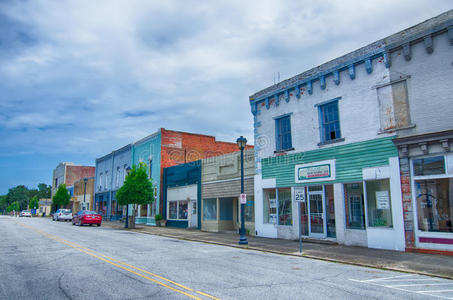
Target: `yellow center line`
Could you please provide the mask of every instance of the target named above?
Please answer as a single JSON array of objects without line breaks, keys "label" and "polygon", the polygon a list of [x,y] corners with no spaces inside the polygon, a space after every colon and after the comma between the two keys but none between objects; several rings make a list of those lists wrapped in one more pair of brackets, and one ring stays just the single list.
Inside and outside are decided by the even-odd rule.
[{"label": "yellow center line", "polygon": [[[190,288],[158,275],[123,262],[110,257],[98,252],[69,241],[63,239],[59,237],[39,230],[24,224],[16,223],[24,227],[32,230],[40,234],[70,247],[84,253],[103,261],[122,269],[141,277],[156,283],[169,289],[185,295],[191,298],[196,299],[202,299],[195,296],[174,288],[166,284],[144,275],[136,272],[128,268],[124,267],[125,266],[129,267],[136,270],[150,275],[173,284],[179,287],[191,292],[195,292],[206,297],[217,300],[221,300],[218,298],[210,295],[199,291],[195,291]],[[125,265],[121,266],[120,264]]]}]

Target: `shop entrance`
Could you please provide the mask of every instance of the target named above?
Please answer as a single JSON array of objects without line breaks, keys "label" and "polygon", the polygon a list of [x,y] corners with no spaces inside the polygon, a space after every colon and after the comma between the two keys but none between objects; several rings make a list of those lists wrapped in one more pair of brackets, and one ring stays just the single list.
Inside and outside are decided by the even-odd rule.
[{"label": "shop entrance", "polygon": [[306,187],[307,197],[307,202],[301,203],[301,223],[302,235],[317,238],[336,238],[335,227],[334,200],[333,195],[333,185],[314,185]]},{"label": "shop entrance", "polygon": [[316,238],[326,238],[326,233],[325,226],[326,228],[325,211],[324,190],[323,186],[308,186],[308,199],[309,221],[309,235]]}]

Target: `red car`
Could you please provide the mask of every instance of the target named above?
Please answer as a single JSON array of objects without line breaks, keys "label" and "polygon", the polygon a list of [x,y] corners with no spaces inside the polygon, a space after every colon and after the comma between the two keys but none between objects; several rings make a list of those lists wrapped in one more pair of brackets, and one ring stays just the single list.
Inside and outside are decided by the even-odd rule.
[{"label": "red car", "polygon": [[102,220],[102,216],[96,212],[94,211],[82,210],[73,216],[72,220],[72,224],[82,226],[80,225],[88,224],[91,226],[94,224],[98,225],[96,226],[101,226]]}]

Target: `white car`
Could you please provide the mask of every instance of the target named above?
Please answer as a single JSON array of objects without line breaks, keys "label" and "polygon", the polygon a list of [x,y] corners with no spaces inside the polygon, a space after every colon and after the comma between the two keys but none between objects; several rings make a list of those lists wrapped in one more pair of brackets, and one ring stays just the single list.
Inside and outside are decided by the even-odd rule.
[{"label": "white car", "polygon": [[32,217],[31,211],[29,210],[24,210],[20,212],[19,216],[22,217]]},{"label": "white car", "polygon": [[53,215],[53,220],[56,221],[64,220],[65,221],[71,221],[72,219],[72,213],[71,209],[58,209]]}]

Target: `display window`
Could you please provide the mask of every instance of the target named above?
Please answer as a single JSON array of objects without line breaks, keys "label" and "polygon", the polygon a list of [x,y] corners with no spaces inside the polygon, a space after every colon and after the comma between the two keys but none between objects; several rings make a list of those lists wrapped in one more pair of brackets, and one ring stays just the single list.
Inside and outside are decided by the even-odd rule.
[{"label": "display window", "polygon": [[209,199],[203,199],[203,220],[217,220],[217,199],[213,198]]},{"label": "display window", "polygon": [[365,185],[366,187],[367,202],[368,222],[368,227],[393,227],[392,216],[391,202],[390,183],[389,179],[383,179],[381,180],[374,180],[366,181]]},{"label": "display window", "polygon": [[247,196],[247,201],[245,207],[245,218],[246,222],[254,222],[254,196]]},{"label": "display window", "polygon": [[357,183],[350,183],[344,184],[345,209],[346,221],[346,229],[358,229],[365,230],[365,212],[363,188],[363,182],[359,182]]},{"label": "display window", "polygon": [[265,223],[272,224],[276,224],[277,222],[277,204],[276,193],[276,189],[264,189],[263,194],[264,194],[263,201],[264,199],[263,206],[263,222]]},{"label": "display window", "polygon": [[168,212],[169,219],[176,220],[187,220],[188,216],[188,201],[186,200],[180,200],[178,201],[169,201]]}]

